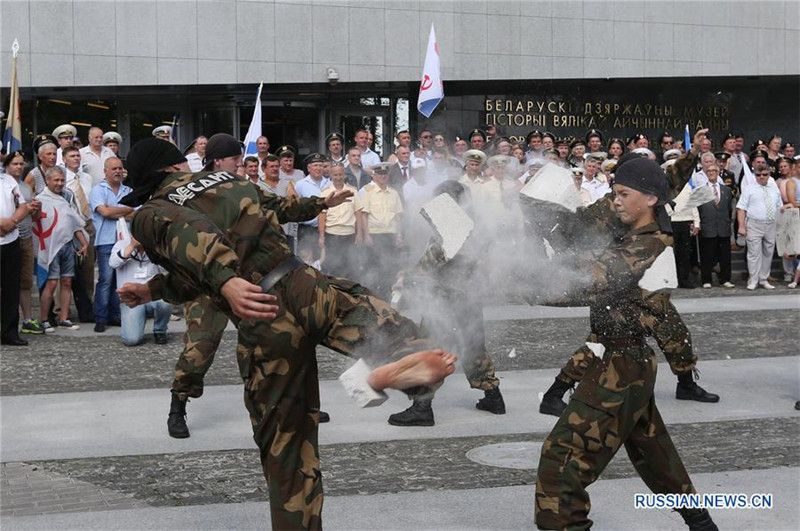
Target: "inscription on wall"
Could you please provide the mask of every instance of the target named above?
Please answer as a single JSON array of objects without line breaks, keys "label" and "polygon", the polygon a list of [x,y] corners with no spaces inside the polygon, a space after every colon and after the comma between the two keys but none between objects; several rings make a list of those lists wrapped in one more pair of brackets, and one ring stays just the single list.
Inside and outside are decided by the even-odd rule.
[{"label": "inscription on wall", "polygon": [[600,129],[606,136],[621,135],[634,131],[681,131],[688,123],[690,130],[706,127],[716,131],[724,131],[729,129],[730,108],[726,105],[715,106],[659,104],[644,102],[614,102],[602,101],[584,102],[524,99],[485,99],[485,124],[500,126],[513,141],[521,141],[532,130],[550,131],[559,136],[560,129]]}]

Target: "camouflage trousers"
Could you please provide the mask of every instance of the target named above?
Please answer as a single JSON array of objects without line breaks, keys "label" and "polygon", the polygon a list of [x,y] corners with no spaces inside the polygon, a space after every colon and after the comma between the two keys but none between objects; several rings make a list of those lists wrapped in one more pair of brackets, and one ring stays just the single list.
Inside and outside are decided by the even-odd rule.
[{"label": "camouflage trousers", "polygon": [[222,338],[223,333],[228,323],[228,317],[212,305],[211,300],[208,296],[202,295],[198,299],[184,304],[183,308],[186,325],[186,329],[183,337],[184,347],[175,366],[174,378],[171,388],[172,393],[177,395],[182,400],[189,398],[198,398],[203,395],[204,377],[211,366]]},{"label": "camouflage trousers", "polygon": [[[663,307],[664,313],[652,323],[653,334],[660,349],[664,353],[673,374],[678,375],[688,373],[695,369],[697,362],[697,357],[693,350],[691,336],[689,331],[677,310],[672,303],[666,300]],[[584,343],[568,360],[558,375],[559,379],[569,384],[573,384],[582,380],[589,366],[595,358],[593,351]],[[596,336],[590,334],[586,342],[597,342]]]},{"label": "camouflage trousers", "polygon": [[[390,305],[365,288],[348,280],[329,277],[310,267],[302,267],[287,274],[269,292],[278,297],[279,314],[272,322],[240,322],[237,359],[244,383],[244,401],[249,413],[268,486],[273,529],[320,529],[323,492],[318,450],[319,388],[315,346],[321,344],[349,356],[364,358],[373,367],[431,347],[426,340],[420,339],[416,325],[393,310]],[[433,389],[426,387],[405,391],[409,394],[429,395]]]},{"label": "camouflage trousers", "polygon": [[607,348],[603,358],[593,358],[584,377],[558,421],[544,443],[538,468],[535,504],[535,522],[540,529],[588,529],[593,523],[588,517],[591,504],[586,489],[597,479],[623,444],[638,474],[654,493],[692,493],[696,492],[666,429],[655,403],[653,393],[658,364],[651,349],[643,343],[621,348]]}]

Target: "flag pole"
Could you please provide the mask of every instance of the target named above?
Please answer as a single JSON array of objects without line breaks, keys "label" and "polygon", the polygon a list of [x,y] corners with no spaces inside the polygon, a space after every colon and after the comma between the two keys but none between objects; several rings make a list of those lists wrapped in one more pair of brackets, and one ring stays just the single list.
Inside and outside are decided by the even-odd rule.
[{"label": "flag pole", "polygon": [[19,141],[21,142],[21,131],[16,131],[19,120],[19,94],[17,74],[17,60],[20,47],[17,37],[15,38],[11,47],[12,53],[12,80],[10,90],[9,112],[6,121],[6,130],[3,135],[8,137],[6,140],[6,153],[10,153],[15,131],[20,135]]}]

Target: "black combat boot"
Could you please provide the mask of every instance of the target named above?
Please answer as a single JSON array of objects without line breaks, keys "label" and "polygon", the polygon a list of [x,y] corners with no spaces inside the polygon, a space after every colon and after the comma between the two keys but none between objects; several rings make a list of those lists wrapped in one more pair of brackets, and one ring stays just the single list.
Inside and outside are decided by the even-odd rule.
[{"label": "black combat boot", "polygon": [[567,391],[573,386],[557,378],[548,390],[544,393],[539,410],[540,413],[560,417],[568,405],[563,402],[562,398]]},{"label": "black combat boot", "polygon": [[172,394],[171,404],[167,422],[169,435],[174,438],[188,438],[190,435],[186,422],[186,405],[189,400],[181,400],[176,394]]},{"label": "black combat boot", "polygon": [[690,531],[718,531],[718,527],[716,526],[707,510],[687,509],[678,510],[684,520]]},{"label": "black combat boot", "polygon": [[500,415],[506,413],[504,401],[502,395],[499,390],[499,388],[484,390],[485,396],[476,403],[476,409],[487,411],[491,413]]},{"label": "black combat boot", "polygon": [[719,402],[720,398],[718,395],[707,392],[694,381],[692,372],[688,372],[679,375],[676,391],[676,399],[681,400],[692,400],[700,402],[713,403]]},{"label": "black combat boot", "polygon": [[431,404],[431,399],[414,399],[412,405],[404,411],[390,415],[388,420],[389,424],[397,426],[434,426],[434,417]]}]

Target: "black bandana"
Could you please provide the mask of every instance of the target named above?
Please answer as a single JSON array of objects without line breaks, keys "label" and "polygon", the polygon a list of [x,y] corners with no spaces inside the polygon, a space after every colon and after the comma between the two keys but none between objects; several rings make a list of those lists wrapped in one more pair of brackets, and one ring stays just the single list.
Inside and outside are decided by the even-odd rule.
[{"label": "black bandana", "polygon": [[664,206],[667,202],[668,188],[665,173],[658,164],[644,156],[630,154],[623,157],[616,166],[614,177],[614,183],[628,187],[643,193],[655,196],[657,200],[654,213],[656,221],[663,232],[672,233],[671,222]]},{"label": "black bandana", "polygon": [[125,196],[120,202],[125,205],[135,207],[141,205],[149,199],[153,192],[166,176],[164,172],[157,171],[162,168],[187,161],[179,149],[173,144],[157,138],[150,138],[141,141],[134,145],[128,153],[127,162],[128,176],[125,183],[132,188],[132,192]]},{"label": "black bandana", "polygon": [[228,157],[237,156],[242,154],[242,145],[233,136],[223,133],[217,133],[209,138],[206,148],[206,155],[203,160],[204,166],[203,171],[211,171],[213,168],[213,163],[215,159],[223,159]]}]

